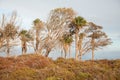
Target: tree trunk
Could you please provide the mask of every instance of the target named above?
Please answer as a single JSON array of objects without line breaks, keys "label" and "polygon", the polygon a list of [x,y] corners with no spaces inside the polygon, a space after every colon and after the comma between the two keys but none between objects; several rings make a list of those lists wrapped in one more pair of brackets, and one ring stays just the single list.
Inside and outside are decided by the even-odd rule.
[{"label": "tree trunk", "polygon": [[39,40],[38,38],[39,34],[38,30],[36,30],[36,53],[38,53],[38,52]]},{"label": "tree trunk", "polygon": [[79,42],[79,49],[80,61],[82,61],[82,40],[84,39],[80,39]]},{"label": "tree trunk", "polygon": [[67,53],[65,53],[64,56],[65,60],[67,57]]},{"label": "tree trunk", "polygon": [[7,39],[7,57],[11,56],[10,55],[10,50],[9,39]]},{"label": "tree trunk", "polygon": [[62,48],[61,53],[61,57],[63,57],[64,52]]},{"label": "tree trunk", "polygon": [[94,47],[95,49],[94,44],[95,46],[94,42],[95,44],[94,39],[92,39],[92,61],[94,61]]},{"label": "tree trunk", "polygon": [[27,50],[26,42],[24,41],[22,41],[22,55],[26,54]]},{"label": "tree trunk", "polygon": [[49,49],[47,49],[45,55],[45,57],[49,57],[48,56],[51,50]]},{"label": "tree trunk", "polygon": [[66,44],[64,44],[64,58],[67,58],[67,55],[69,51],[69,46]]},{"label": "tree trunk", "polygon": [[75,55],[75,59],[78,60],[78,32],[76,32],[75,37],[75,51],[76,51]]},{"label": "tree trunk", "polygon": [[69,58],[71,58],[71,47],[69,45]]}]

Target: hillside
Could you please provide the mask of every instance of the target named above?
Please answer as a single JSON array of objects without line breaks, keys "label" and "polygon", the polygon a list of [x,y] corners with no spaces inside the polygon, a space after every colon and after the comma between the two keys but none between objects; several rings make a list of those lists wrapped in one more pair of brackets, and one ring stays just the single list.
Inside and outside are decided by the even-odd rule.
[{"label": "hillside", "polygon": [[57,60],[53,60],[39,55],[31,54],[29,55],[25,55],[16,57],[6,58],[0,57],[0,80],[120,80],[120,59],[118,60],[96,60],[93,62],[89,60],[87,61],[82,61],[84,62],[77,61],[73,59],[69,59],[59,58]]}]

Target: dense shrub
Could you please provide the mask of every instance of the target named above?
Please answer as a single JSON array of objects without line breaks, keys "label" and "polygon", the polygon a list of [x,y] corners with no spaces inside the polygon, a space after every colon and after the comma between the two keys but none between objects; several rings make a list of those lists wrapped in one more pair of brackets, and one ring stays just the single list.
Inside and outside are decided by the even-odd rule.
[{"label": "dense shrub", "polygon": [[0,57],[0,80],[120,80],[120,60],[101,60],[89,61],[91,60],[85,61],[77,61],[74,59],[73,58],[69,59],[59,58],[56,60],[51,60],[51,59],[38,55],[34,54],[30,55],[25,55],[19,56],[15,58],[6,58]]}]

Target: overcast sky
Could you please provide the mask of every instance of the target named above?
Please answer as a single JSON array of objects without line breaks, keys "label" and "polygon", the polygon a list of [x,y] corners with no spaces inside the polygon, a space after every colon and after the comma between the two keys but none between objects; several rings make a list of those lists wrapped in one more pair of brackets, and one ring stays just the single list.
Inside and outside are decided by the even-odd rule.
[{"label": "overcast sky", "polygon": [[0,0],[0,17],[1,17],[3,13],[7,15],[8,15],[13,11],[17,11],[19,18],[20,22],[22,22],[22,24],[21,26],[27,29],[28,27],[28,29],[32,27],[32,22],[35,18],[39,18],[44,21],[46,21],[49,13],[50,11],[51,10],[55,8],[64,7],[73,8],[77,13],[77,15],[79,15],[85,18],[86,20],[91,21],[99,25],[103,26],[103,30],[107,33],[112,40],[113,42],[113,44],[107,47],[101,51],[95,53],[99,59],[99,56],[102,55],[100,58],[106,58],[111,57],[111,59],[114,58],[120,58],[120,0]]}]

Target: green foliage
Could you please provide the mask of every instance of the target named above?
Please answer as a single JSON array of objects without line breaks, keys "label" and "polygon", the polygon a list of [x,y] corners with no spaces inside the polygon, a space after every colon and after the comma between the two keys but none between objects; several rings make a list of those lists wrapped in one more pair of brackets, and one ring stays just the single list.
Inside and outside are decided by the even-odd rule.
[{"label": "green foliage", "polygon": [[83,17],[79,16],[77,17],[75,17],[74,22],[75,23],[77,27],[81,27],[86,25],[87,22],[86,21]]},{"label": "green foliage", "polygon": [[40,22],[40,19],[38,18],[33,21],[34,25],[35,25]]},{"label": "green foliage", "polygon": [[10,77],[8,77],[12,80],[17,80],[15,79],[20,80],[25,80],[23,79],[27,80],[25,79],[29,80],[33,80],[35,79],[33,78],[37,76],[37,72],[35,70],[28,68],[23,68],[19,69],[14,71],[15,72],[10,73]]},{"label": "green foliage", "polygon": [[2,74],[2,75],[1,79],[4,80],[34,80],[35,76],[37,79],[37,72],[35,70],[25,67],[26,68],[21,68],[14,71],[6,74]]},{"label": "green foliage", "polygon": [[77,75],[79,76],[76,76],[76,80],[81,80],[90,79],[90,74],[88,73],[81,72]]},{"label": "green foliage", "polygon": [[20,34],[25,35],[27,32],[27,30],[22,30],[20,33]]},{"label": "green foliage", "polygon": [[64,34],[61,40],[64,44],[68,44],[68,45],[72,43],[73,41],[73,37],[72,36],[68,34]]},{"label": "green foliage", "polygon": [[45,80],[59,80],[61,79],[54,77],[56,76],[51,76],[53,77],[49,77]]},{"label": "green foliage", "polygon": [[25,30],[21,30],[19,34],[19,36],[20,36],[22,41],[32,41],[33,39],[33,37],[31,33],[30,32],[30,31]]}]

